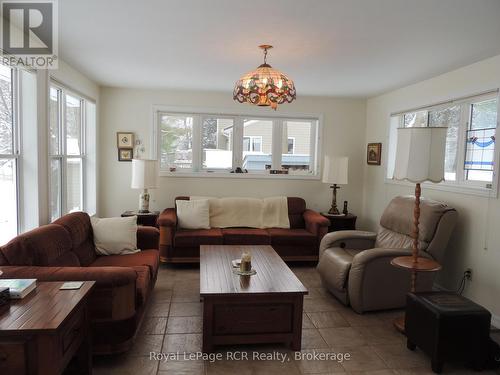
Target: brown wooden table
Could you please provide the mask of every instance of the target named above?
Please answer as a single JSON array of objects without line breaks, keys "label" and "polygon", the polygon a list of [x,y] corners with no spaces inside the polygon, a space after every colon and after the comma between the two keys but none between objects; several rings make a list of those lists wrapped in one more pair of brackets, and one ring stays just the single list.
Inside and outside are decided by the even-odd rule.
[{"label": "brown wooden table", "polygon": [[[250,246],[204,245],[200,247],[200,294],[203,300],[203,352],[212,352],[215,345],[263,343],[285,343],[298,352],[301,348],[303,297],[309,292],[270,245]],[[240,258],[244,250],[252,254],[252,267],[258,272],[255,276],[240,276],[233,273],[231,260]]]},{"label": "brown wooden table", "polygon": [[137,216],[137,224],[139,225],[157,227],[157,220],[160,213],[160,211],[151,211],[147,213],[141,213],[137,211],[126,211],[121,214],[121,217],[124,217]]},{"label": "brown wooden table", "polygon": [[356,230],[356,222],[357,216],[350,213],[346,215],[332,215],[322,211],[321,215],[325,217],[330,221],[330,225],[327,232],[331,232],[343,230]]},{"label": "brown wooden table", "polygon": [[80,373],[87,374],[92,374],[92,363],[89,322],[87,308],[87,298],[95,283],[94,281],[86,281],[79,290],[58,290],[64,282],[39,282],[36,289],[23,299],[12,300],[10,305],[0,310],[0,374],[13,374],[17,375],[28,374],[51,375],[62,374],[71,359],[75,358],[77,367]]}]

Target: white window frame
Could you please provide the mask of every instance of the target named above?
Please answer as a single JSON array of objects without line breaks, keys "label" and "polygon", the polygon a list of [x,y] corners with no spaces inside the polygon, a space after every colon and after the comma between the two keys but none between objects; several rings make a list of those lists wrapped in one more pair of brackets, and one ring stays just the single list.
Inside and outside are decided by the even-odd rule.
[{"label": "white window frame", "polygon": [[[321,173],[321,161],[319,156],[321,153],[323,114],[291,113],[266,113],[266,116],[262,116],[262,111],[252,110],[236,113],[232,110],[192,107],[175,107],[160,105],[152,105],[151,128],[151,142],[153,146],[150,153],[150,157],[159,160],[161,147],[159,134],[160,116],[165,114],[189,116],[193,116],[193,170],[179,170],[172,172],[160,166],[159,176],[184,177],[204,177],[237,178],[308,179],[319,180]],[[233,135],[233,168],[242,165],[243,149],[243,123],[245,119],[273,120],[273,136],[272,169],[281,169],[281,142],[275,142],[274,139],[282,139],[282,134],[283,121],[295,121],[300,120],[312,122],[311,137],[311,167],[314,172],[310,174],[271,174],[267,171],[249,171],[249,173],[231,173],[227,170],[207,169],[202,169],[201,140],[201,119],[206,117],[217,118],[232,118],[234,126]]]},{"label": "white window frame", "polygon": [[21,174],[22,176],[22,165],[21,130],[21,112],[20,87],[20,83],[19,81],[20,77],[18,69],[6,66],[11,70],[11,84],[12,106],[12,153],[8,154],[0,154],[0,159],[14,160],[14,166],[16,181],[16,236],[20,233],[22,229],[23,220],[22,213],[22,205],[21,201],[22,193]]},{"label": "white window frame", "polygon": [[[86,112],[87,108],[86,103],[87,99],[81,95],[51,80],[48,92],[48,98],[50,98],[50,88],[53,87],[58,91],[59,106],[58,111],[59,149],[59,154],[53,156],[50,152],[50,145],[48,148],[48,153],[49,193],[52,189],[50,176],[52,160],[59,160],[61,171],[59,185],[60,183],[61,192],[59,204],[61,210],[60,217],[68,213],[67,200],[67,169],[68,159],[81,159],[81,168],[80,172],[81,178],[80,192],[81,196],[81,209],[86,211],[87,203],[87,194],[86,161],[87,157],[86,150]],[[66,115],[65,104],[67,95],[79,99],[80,103],[81,113],[80,120],[81,124],[80,128],[81,150],[80,155],[73,155],[67,154],[66,123],[65,125]],[[50,126],[46,127],[49,131]],[[49,206],[49,215],[51,213]]]},{"label": "white window frame", "polygon": [[[249,139],[249,147],[250,145],[252,149],[248,150],[244,150],[243,148],[243,152],[261,153],[262,151],[262,143],[263,137],[261,136],[243,136],[243,143],[245,140],[245,138]],[[254,150],[254,140],[256,140],[259,139],[260,141],[260,150],[258,151]]]},{"label": "white window frame", "polygon": [[466,180],[464,167],[465,155],[466,132],[469,128],[469,123],[471,116],[471,104],[496,98],[498,102],[497,111],[497,129],[500,130],[500,104],[499,89],[490,91],[452,100],[445,102],[402,111],[392,114],[386,139],[388,146],[385,151],[385,156],[387,160],[385,174],[385,183],[390,184],[409,186],[414,186],[414,184],[404,181],[394,180],[388,176],[394,168],[394,161],[396,156],[397,128],[404,127],[404,114],[425,110],[429,112],[459,105],[461,111],[458,135],[456,181],[444,181],[438,184],[428,182],[424,182],[425,188],[474,195],[491,197],[496,198],[498,195],[498,181],[500,154],[500,147],[496,143],[494,154],[494,165],[492,182]]},{"label": "white window frame", "polygon": [[[288,154],[296,154],[295,153],[295,147],[296,143],[295,141],[295,137],[287,137],[287,146],[288,146],[288,140],[292,140],[292,152],[290,153],[289,151]],[[287,151],[288,151],[288,147],[287,147]]]}]

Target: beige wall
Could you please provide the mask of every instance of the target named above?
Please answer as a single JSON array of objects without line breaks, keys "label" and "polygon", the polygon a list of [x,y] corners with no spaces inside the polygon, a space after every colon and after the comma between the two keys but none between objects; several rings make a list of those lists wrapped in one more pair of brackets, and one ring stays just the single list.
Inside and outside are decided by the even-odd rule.
[{"label": "beige wall", "polygon": [[[100,131],[99,135],[100,157],[100,181],[99,188],[100,196],[99,215],[104,216],[115,216],[127,209],[136,209],[139,192],[130,188],[131,163],[117,161],[116,131],[133,131],[144,144],[147,157],[151,146],[152,120],[152,105],[185,106],[221,109],[227,109],[235,112],[253,110],[261,114],[271,113],[269,108],[255,108],[233,102],[231,94],[178,91],[111,88],[102,88],[100,95]],[[350,157],[350,184],[339,192],[339,199],[349,201],[350,209],[357,214],[361,211],[362,181],[363,177],[360,172],[364,163],[364,139],[362,135],[365,131],[365,100],[318,97],[302,97],[295,103],[283,105],[278,108],[278,113],[315,113],[324,115],[323,152],[329,155],[345,155]],[[161,209],[172,206],[176,195],[248,196],[259,197],[279,195],[304,197],[311,208],[322,210],[328,209],[331,197],[329,186],[318,180],[241,179],[233,178],[213,178],[160,177],[160,188],[152,191],[152,209]]]},{"label": "beige wall", "polygon": [[[500,204],[498,199],[426,189],[424,185],[422,194],[426,197],[447,202],[458,210],[460,219],[448,250],[445,264],[439,276],[440,285],[455,290],[466,267],[473,268],[473,280],[465,292],[468,297],[490,309],[495,315],[500,316],[500,277],[499,273],[500,261],[500,232],[498,228],[500,217]],[[384,148],[388,143],[389,114],[392,112],[434,103],[500,87],[500,55],[448,73],[368,100],[367,105],[367,117],[366,142],[382,142]],[[375,229],[383,209],[391,198],[400,194],[413,194],[413,188],[384,183],[387,158],[385,153],[381,166],[364,166],[364,202],[360,224],[367,229]]]}]

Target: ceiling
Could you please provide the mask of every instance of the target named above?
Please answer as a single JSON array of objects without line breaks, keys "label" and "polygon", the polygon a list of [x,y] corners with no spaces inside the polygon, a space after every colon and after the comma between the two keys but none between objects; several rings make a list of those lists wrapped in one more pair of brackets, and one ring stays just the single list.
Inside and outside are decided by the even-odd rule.
[{"label": "ceiling", "polygon": [[368,97],[416,82],[489,57],[500,54],[500,0],[252,0],[105,0],[59,0],[59,53],[62,59],[103,86],[223,91],[230,92],[239,76],[259,65],[263,54],[256,46],[270,43],[276,47],[269,52],[268,62],[288,75],[295,81],[298,95],[314,95]]}]

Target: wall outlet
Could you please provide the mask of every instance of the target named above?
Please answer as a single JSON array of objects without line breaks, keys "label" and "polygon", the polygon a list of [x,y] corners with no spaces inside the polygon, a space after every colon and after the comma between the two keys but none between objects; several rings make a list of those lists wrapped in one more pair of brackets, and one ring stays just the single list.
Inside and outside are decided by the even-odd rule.
[{"label": "wall outlet", "polygon": [[472,281],[472,270],[471,268],[467,268],[464,273],[465,278],[470,281]]}]

